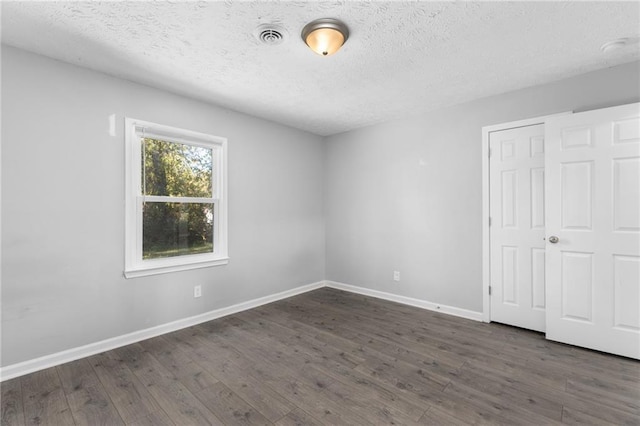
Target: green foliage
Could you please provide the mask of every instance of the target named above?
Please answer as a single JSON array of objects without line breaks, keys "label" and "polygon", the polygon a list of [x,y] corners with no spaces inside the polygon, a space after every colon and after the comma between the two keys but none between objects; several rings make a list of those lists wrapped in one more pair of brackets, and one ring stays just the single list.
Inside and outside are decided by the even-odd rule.
[{"label": "green foliage", "polygon": [[[145,138],[143,142],[143,192],[147,195],[178,197],[199,197],[208,198],[212,197],[212,151],[206,148],[164,141],[155,139]],[[213,204],[193,203],[146,202],[144,206],[143,221],[143,258],[165,257],[199,253],[212,250],[213,238]]]}]

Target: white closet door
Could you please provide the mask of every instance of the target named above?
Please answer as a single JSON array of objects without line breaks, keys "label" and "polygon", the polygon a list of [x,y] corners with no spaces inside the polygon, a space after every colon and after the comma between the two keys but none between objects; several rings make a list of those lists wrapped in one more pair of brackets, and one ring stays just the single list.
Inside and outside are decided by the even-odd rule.
[{"label": "white closet door", "polygon": [[545,126],[546,216],[547,237],[546,250],[546,332],[549,339],[634,358],[640,359],[640,104],[632,104],[548,119]]},{"label": "white closet door", "polygon": [[491,320],[538,331],[545,331],[545,265],[544,238],[545,234],[544,211],[544,124],[523,127],[493,132],[489,136],[490,158],[490,193],[491,289],[490,304]]}]

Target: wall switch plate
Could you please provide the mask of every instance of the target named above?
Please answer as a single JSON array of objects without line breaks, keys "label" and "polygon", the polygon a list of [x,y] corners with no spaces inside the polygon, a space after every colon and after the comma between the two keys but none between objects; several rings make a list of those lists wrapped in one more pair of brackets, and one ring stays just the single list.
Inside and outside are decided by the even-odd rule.
[{"label": "wall switch plate", "polygon": [[394,271],[393,276],[393,280],[397,282],[401,281],[400,280],[400,272],[398,271]]},{"label": "wall switch plate", "polygon": [[202,293],[201,285],[197,285],[195,286],[194,287],[194,298],[198,298],[201,297]]}]

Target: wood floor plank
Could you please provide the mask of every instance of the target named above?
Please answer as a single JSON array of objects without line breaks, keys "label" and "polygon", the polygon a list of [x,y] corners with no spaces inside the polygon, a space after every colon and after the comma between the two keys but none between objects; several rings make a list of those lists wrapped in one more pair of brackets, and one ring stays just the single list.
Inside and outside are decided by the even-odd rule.
[{"label": "wood floor plank", "polygon": [[547,351],[523,350],[519,357],[526,360],[527,364],[536,369],[547,370],[561,374],[567,375],[574,374],[580,376],[594,377],[604,381],[611,380],[615,381],[626,382],[632,386],[640,382],[640,361],[637,361],[637,371],[626,372],[613,369],[601,365],[591,364],[582,360],[558,357],[552,352]]},{"label": "wood floor plank", "polygon": [[[201,347],[201,342],[195,337],[204,336],[208,333],[200,327],[204,324],[197,326],[193,326],[163,335],[162,337],[168,340],[180,348],[186,351],[195,351]],[[205,324],[216,323],[212,321]]]},{"label": "wood floor plank", "polygon": [[580,362],[581,365],[594,365],[611,372],[622,372],[636,379],[640,378],[640,374],[639,361],[625,357],[612,355],[597,351],[593,351],[588,349],[569,345],[564,345],[567,346]]},{"label": "wood floor plank", "polygon": [[177,425],[218,425],[223,423],[184,386],[170,371],[165,368],[148,352],[139,344],[133,344],[112,351],[126,364],[147,390],[162,407],[165,412]]},{"label": "wood floor plank", "polygon": [[[369,317],[364,319],[351,313],[344,315],[329,315],[322,313],[307,319],[312,325],[333,333],[337,333],[353,339],[364,339],[360,342],[368,345],[372,343],[366,341],[370,339],[386,342],[390,345],[402,347],[419,352],[445,363],[456,363],[461,365],[470,357],[478,357],[491,356],[500,357],[500,353],[488,353],[478,351],[479,347],[474,343],[464,342],[456,345],[456,340],[440,336],[431,336],[427,338],[420,335],[415,336],[408,333],[402,333],[398,331],[398,327],[391,327],[388,323]],[[309,310],[314,311],[322,310],[336,312],[330,307],[325,307],[318,305]]]},{"label": "wood floor plank", "polygon": [[138,420],[142,422],[146,418],[165,418],[164,423],[171,423],[163,409],[129,368],[112,353],[108,352],[92,356],[88,360],[117,410],[124,422],[128,424]]},{"label": "wood floor plank", "polygon": [[[230,338],[211,334],[202,342],[205,347],[195,352],[198,357],[198,362],[212,371],[224,368],[224,361],[230,361],[266,382],[277,381],[282,377],[289,376],[295,373],[294,367],[304,365],[304,360],[296,358],[287,359],[285,354],[275,349],[280,342],[272,342],[273,348],[267,342],[260,343],[261,336],[256,336],[256,340],[250,338],[251,334],[237,332]],[[221,354],[217,359],[212,359],[211,354]],[[233,341],[233,345],[228,345],[228,341]]]},{"label": "wood floor plank", "polygon": [[640,417],[618,409],[604,405],[595,400],[582,398],[569,393],[563,390],[561,391],[551,387],[543,387],[535,383],[525,382],[515,380],[510,384],[513,388],[535,396],[543,395],[545,397],[562,404],[563,408],[582,413],[605,421],[611,424],[622,425],[640,425]]},{"label": "wood floor plank", "polygon": [[580,425],[603,426],[608,426],[612,424],[596,417],[591,416],[585,413],[565,407],[563,410],[562,421],[563,424],[572,425]]},{"label": "wood floor plank", "polygon": [[162,336],[140,342],[141,346],[150,353],[188,389],[194,393],[218,383],[218,379],[202,368],[189,357],[186,352]]},{"label": "wood floor plank", "polygon": [[[242,362],[248,356],[251,365],[246,365],[247,371],[255,374],[277,392],[320,421],[329,424],[367,424],[365,420],[353,412],[350,408],[336,403],[322,394],[323,390],[333,381],[329,377],[308,368],[304,358],[297,359],[291,356],[295,350],[277,341],[267,341],[264,336],[251,334],[241,330],[228,330],[225,325],[207,327],[207,329],[227,334],[225,339],[232,339],[237,352],[245,354],[240,357],[233,356],[236,352],[229,349],[233,359]],[[213,342],[219,341],[220,335],[208,335]],[[214,350],[218,345],[200,342]],[[206,361],[206,357],[203,353],[200,362],[204,364],[213,360]],[[207,352],[204,347],[201,352]]]},{"label": "wood floor plank", "polygon": [[[253,376],[247,366],[233,362],[233,358],[224,353],[220,356],[219,346],[206,344],[203,343],[203,349],[182,354],[219,379],[228,387],[247,402],[270,421],[277,421],[297,407],[272,389],[262,381]],[[176,347],[175,351],[183,351]]]},{"label": "wood floor plank", "polygon": [[440,411],[434,411],[444,413],[446,417],[453,417],[467,424],[513,425],[514,421],[503,417],[500,412],[493,407],[487,407],[480,404],[471,404],[465,395],[461,396],[450,393],[439,395],[431,404],[432,415],[435,407]]},{"label": "wood floor plank", "polygon": [[[163,337],[176,344],[177,348],[190,354],[190,356],[197,355],[204,359],[210,358],[213,360],[231,360],[244,368],[252,365],[251,361],[240,351],[230,344],[230,341],[215,333],[211,333],[200,327],[192,327],[192,328],[168,334]],[[214,372],[210,371],[211,374],[215,376]]]},{"label": "wood floor plank", "polygon": [[386,322],[393,321],[399,322],[405,328],[410,328],[418,326],[435,327],[449,334],[455,335],[480,336],[489,336],[494,332],[487,324],[465,320],[460,318],[436,312],[432,312],[427,316],[422,315],[418,316],[415,315],[417,308],[397,303],[355,294],[346,294],[333,292],[328,298],[317,297],[313,295],[305,300],[321,300],[327,307],[341,307],[343,311],[347,308],[351,311],[356,311],[360,315],[373,319],[379,318]]},{"label": "wood floor plank", "polygon": [[[583,383],[600,388],[601,388],[614,393],[626,393],[628,395],[635,395],[636,399],[640,399],[640,390],[637,384],[640,380],[640,376],[635,382],[632,378],[634,376],[628,376],[622,379],[608,375],[602,375],[598,373],[593,373],[587,365],[580,370],[576,369],[567,371],[564,373],[568,380]],[[640,371],[640,365],[638,367]]]},{"label": "wood floor plank", "polygon": [[443,382],[438,376],[431,376],[423,370],[416,367],[397,359],[392,361],[385,361],[381,362],[377,360],[367,361],[354,369],[370,376],[383,379],[393,384],[396,388],[405,389],[416,394],[439,392],[443,391],[450,381],[450,380]]},{"label": "wood floor plank", "polygon": [[289,413],[284,417],[274,424],[277,426],[321,426],[322,424],[317,420],[307,413],[297,407],[296,409]]},{"label": "wood floor plank", "polygon": [[[348,320],[340,317],[334,325],[323,319],[309,319],[310,323],[320,330],[322,334],[331,334],[344,340],[348,340],[358,345],[357,352],[352,352],[367,358],[373,355],[370,350],[374,349],[378,358],[384,358],[400,356],[407,360],[415,351],[423,355],[416,364],[442,365],[450,370],[464,363],[465,359],[461,358],[456,359],[456,355],[443,351],[439,348],[430,348],[423,345],[415,345],[410,342],[398,340],[398,336],[392,336],[386,333],[379,327],[370,328],[366,325],[348,324]],[[387,356],[379,356],[385,352]],[[447,373],[442,376],[446,379]],[[415,358],[410,362],[415,362]]]},{"label": "wood floor plank", "polygon": [[330,425],[411,424],[455,425],[464,424],[516,425],[601,424],[640,426],[640,362],[545,340],[542,334],[500,324],[486,324],[356,294],[323,288],[77,361],[2,383],[2,425],[42,424],[67,425],[81,424],[172,425],[205,424]]},{"label": "wood floor plank", "polygon": [[[245,335],[236,331],[237,335],[234,339],[234,345],[250,359],[251,365],[246,366],[247,372],[254,375],[264,382],[272,389],[292,402],[304,411],[325,424],[366,424],[365,420],[358,416],[348,407],[342,406],[325,397],[322,392],[332,381],[329,377],[309,368],[304,359],[286,358],[278,350],[270,352],[268,343],[264,341],[264,336],[254,336],[256,339],[247,339]],[[285,351],[286,346],[274,341],[269,343],[281,349]],[[214,361],[202,359],[203,365]],[[220,336],[210,336],[215,341]]]},{"label": "wood floor plank", "polygon": [[[206,340],[202,337],[195,337],[204,341],[203,347],[194,352],[197,359],[198,364],[212,373],[215,374],[225,369],[228,363],[233,363],[244,372],[245,375],[253,377],[262,382],[268,384],[280,380],[284,380],[284,377],[295,373],[293,370],[285,368],[271,362],[252,347],[245,350],[229,347],[226,339],[211,334]],[[244,346],[239,342],[234,343],[241,348]],[[242,351],[244,355],[238,355]]]},{"label": "wood floor plank", "polygon": [[1,395],[0,401],[1,407],[1,411],[0,424],[8,426],[21,426],[25,424],[23,405],[22,387],[20,378],[9,380],[0,383]]},{"label": "wood floor plank", "polygon": [[393,405],[385,403],[379,400],[373,399],[359,392],[353,387],[345,384],[339,381],[334,381],[323,390],[323,395],[330,399],[338,404],[347,404],[351,410],[363,418],[371,424],[375,424],[380,425],[384,424],[393,425],[413,425],[418,424],[416,420],[412,418],[401,410],[397,409]]},{"label": "wood floor plank", "polygon": [[302,331],[298,331],[288,325],[284,325],[276,321],[272,321],[267,318],[262,318],[249,311],[237,316],[244,319],[250,324],[255,324],[260,327],[252,327],[251,330],[262,332],[265,330],[280,336],[287,336],[287,339],[282,342],[286,344],[297,347],[312,355],[334,359],[348,367],[353,367],[365,361],[361,356],[344,351],[341,347],[336,345],[336,342],[326,342]]},{"label": "wood floor plank", "polygon": [[453,395],[464,400],[470,405],[494,414],[502,418],[507,419],[508,423],[537,425],[546,424],[544,425],[560,424],[560,421],[523,409],[515,402],[501,399],[500,397],[488,394],[471,387],[452,381],[447,387],[445,391],[445,398],[449,395]]},{"label": "wood floor plank", "polygon": [[[265,340],[263,336],[253,336],[242,331],[236,330],[234,344],[237,348],[245,353],[253,365],[249,370],[260,374],[260,379],[271,385],[275,389],[282,389],[282,385],[287,385],[294,382],[303,384],[311,389],[320,391],[327,387],[333,380],[328,376],[318,370],[307,368],[313,364],[308,355],[275,340]],[[279,393],[287,397],[284,393]]]},{"label": "wood floor plank", "polygon": [[77,425],[124,425],[123,421],[111,401],[106,391],[86,358],[56,367],[61,380],[62,386],[75,421]]},{"label": "wood floor plank", "polygon": [[[352,334],[350,339],[343,338],[336,334],[330,334],[322,331],[314,335],[310,330],[289,319],[288,324],[295,330],[299,330],[300,335],[308,334],[312,337],[296,337],[298,343],[302,341],[309,345],[313,345],[325,347],[330,346],[336,348],[334,356],[347,359],[355,365],[362,364],[364,359],[368,359],[372,357],[390,362],[397,358],[415,366],[420,370],[427,370],[431,377],[438,378],[444,386],[450,380],[450,376],[463,362],[457,365],[451,363],[442,356],[434,357],[424,351],[420,352],[376,339],[371,337],[361,336],[361,339],[354,339]],[[263,317],[262,321],[269,322],[275,322]],[[331,356],[326,353],[322,356]],[[355,344],[359,341],[363,344]],[[369,349],[375,349],[374,353]]]},{"label": "wood floor plank", "polygon": [[143,417],[140,417],[126,424],[129,426],[179,426],[172,422],[167,415],[163,412],[155,412],[147,415]]},{"label": "wood floor plank", "polygon": [[418,420],[429,406],[416,395],[399,393],[396,388],[385,383],[374,379],[353,369],[325,369],[320,366],[312,366],[311,369],[317,369],[321,371],[329,377],[348,386],[352,387],[354,391],[368,398],[372,404],[378,401],[395,408],[408,416],[413,420]]},{"label": "wood floor plank", "polygon": [[289,401],[274,390],[265,383],[259,380],[236,364],[231,362],[225,362],[213,371],[226,386],[252,406],[259,413],[271,422],[275,422],[296,408],[294,404]]},{"label": "wood floor plank", "polygon": [[631,414],[640,416],[640,392],[638,388],[629,390],[625,389],[615,392],[612,391],[611,387],[605,386],[599,382],[595,381],[586,382],[569,379],[567,382],[567,392],[571,394],[609,406]]},{"label": "wood floor plank", "polygon": [[453,416],[437,407],[431,407],[419,420],[418,424],[426,425],[439,426],[443,425],[456,426],[463,426],[469,424]]},{"label": "wood floor plank", "polygon": [[[282,381],[272,382],[272,386],[277,390],[282,393],[290,400],[296,403],[297,406],[324,424],[331,425],[361,425],[370,424],[368,421],[353,411],[351,405],[347,404],[343,401],[339,403],[330,398],[326,397],[323,392],[326,385],[316,386],[310,385],[308,380],[303,380],[289,376]],[[319,379],[317,383],[329,383]]]},{"label": "wood floor plank", "polygon": [[25,421],[27,425],[33,424],[42,425],[73,425],[75,424],[63,390],[60,381],[56,368],[51,368],[30,374],[21,378],[23,398],[23,407],[25,415]]},{"label": "wood floor plank", "polygon": [[[314,351],[309,351],[297,345],[291,344],[291,336],[286,334],[280,335],[273,330],[263,327],[254,327],[253,329],[245,327],[234,327],[226,332],[225,337],[233,339],[233,345],[249,357],[256,361],[263,359],[282,366],[282,368],[297,367],[303,366],[308,363],[316,362],[324,365],[325,364],[341,366],[343,364],[339,361],[320,355]],[[242,324],[247,324],[243,320]],[[286,333],[282,330],[279,331]]]},{"label": "wood floor plank", "polygon": [[270,425],[273,423],[257,411],[225,385],[220,382],[215,385],[200,391],[196,395],[223,423],[229,425]]},{"label": "wood floor plank", "polygon": [[500,378],[506,381],[512,381],[517,378],[520,381],[532,384],[538,384],[542,388],[550,387],[559,390],[565,390],[567,378],[566,372],[556,373],[543,369],[534,368],[528,365],[526,361],[517,359],[506,361],[502,359],[489,358],[481,359],[469,359],[466,364],[468,366]]},{"label": "wood floor plank", "polygon": [[470,367],[463,367],[456,375],[453,381],[474,389],[497,398],[504,403],[517,406],[524,410],[541,415],[547,418],[560,421],[562,416],[562,407],[561,403],[517,389],[507,381],[496,380],[496,375],[486,371]]}]

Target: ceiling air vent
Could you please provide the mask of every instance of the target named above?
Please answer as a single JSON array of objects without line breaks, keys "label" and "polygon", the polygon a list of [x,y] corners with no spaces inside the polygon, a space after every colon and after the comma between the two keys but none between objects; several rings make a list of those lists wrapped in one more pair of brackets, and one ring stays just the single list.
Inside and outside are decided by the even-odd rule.
[{"label": "ceiling air vent", "polygon": [[258,27],[255,33],[258,40],[264,44],[273,46],[280,44],[284,41],[286,33],[285,30],[275,25],[262,25]]}]

